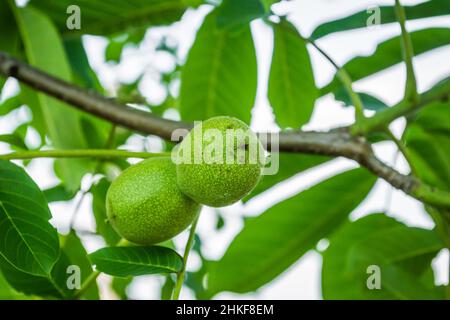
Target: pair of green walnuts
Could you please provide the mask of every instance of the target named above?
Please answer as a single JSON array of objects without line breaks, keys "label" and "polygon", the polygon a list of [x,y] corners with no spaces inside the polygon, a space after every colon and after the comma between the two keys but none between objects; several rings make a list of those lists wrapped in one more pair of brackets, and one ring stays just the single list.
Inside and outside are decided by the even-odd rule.
[{"label": "pair of green walnuts", "polygon": [[150,158],[128,168],[111,184],[106,197],[106,208],[109,222],[122,237],[134,243],[147,245],[163,242],[172,238],[187,228],[197,215],[202,205],[221,207],[237,202],[250,192],[259,182],[264,161],[262,146],[255,134],[251,132],[246,124],[237,119],[223,116],[209,119],[194,127],[176,149],[175,156]]}]

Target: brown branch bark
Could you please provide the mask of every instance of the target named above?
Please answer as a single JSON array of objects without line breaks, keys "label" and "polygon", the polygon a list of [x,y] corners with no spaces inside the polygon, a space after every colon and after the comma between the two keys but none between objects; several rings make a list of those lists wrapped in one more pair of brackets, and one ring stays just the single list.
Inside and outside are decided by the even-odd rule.
[{"label": "brown branch bark", "polygon": [[[15,59],[0,51],[0,74],[7,77],[13,77],[33,88],[63,101],[79,109],[127,128],[146,134],[156,135],[166,139],[170,139],[173,131],[180,128],[187,129],[192,128],[192,124],[164,119],[143,111],[137,110],[128,106],[120,104],[97,93],[83,89],[67,82],[61,80]],[[370,144],[362,137],[351,135],[349,128],[340,128],[327,132],[284,131],[279,134],[279,151],[326,155],[336,157],[341,156],[355,161],[392,185],[419,200],[440,207],[450,207],[450,193],[433,189],[413,177],[401,174],[378,159],[373,152]],[[271,137],[268,137],[267,145],[269,150]]]}]

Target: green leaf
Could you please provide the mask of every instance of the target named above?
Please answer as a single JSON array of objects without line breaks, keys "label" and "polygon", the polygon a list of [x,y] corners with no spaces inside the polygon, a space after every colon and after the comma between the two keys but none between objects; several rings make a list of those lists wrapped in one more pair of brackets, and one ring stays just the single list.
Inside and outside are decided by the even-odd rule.
[{"label": "green leaf", "polygon": [[112,39],[106,48],[105,53],[105,60],[109,62],[110,61],[117,63],[121,62],[120,61],[123,49],[126,43],[124,41],[120,41]]},{"label": "green leaf", "polygon": [[41,141],[45,141],[47,134],[47,126],[43,112],[40,105],[36,91],[27,86],[23,84],[19,84],[20,92],[18,98],[20,103],[27,106],[31,110],[32,114],[32,118],[30,124],[39,134]]},{"label": "green leaf", "polygon": [[328,157],[316,155],[300,154],[282,152],[278,154],[279,158],[279,167],[278,172],[274,175],[264,175],[258,184],[247,197],[243,198],[245,202],[267,190],[279,183],[288,179],[299,173],[324,163],[331,159]]},{"label": "green leaf", "polygon": [[2,116],[6,115],[22,106],[23,104],[20,99],[19,96],[20,95],[16,95],[7,99],[0,104],[0,116]]},{"label": "green leaf", "polygon": [[105,240],[106,243],[110,246],[116,245],[121,238],[116,232],[111,225],[107,220],[106,208],[105,204],[107,191],[110,185],[110,183],[107,179],[103,178],[94,185],[92,186],[90,191],[93,196],[93,201],[92,206],[95,219],[96,223],[96,227],[97,233],[101,235]]},{"label": "green leaf", "polygon": [[136,45],[142,41],[144,37],[146,32],[146,28],[137,29],[115,37],[111,37],[105,51],[105,61],[112,61],[116,63],[120,61],[123,49],[128,44],[132,44]]},{"label": "green leaf", "polygon": [[20,37],[14,17],[12,12],[9,6],[7,1],[2,1],[0,4],[0,30],[3,30],[0,34],[0,50],[5,51],[13,55],[17,55],[20,47]]},{"label": "green leaf", "polygon": [[171,273],[180,271],[182,267],[183,263],[181,256],[173,250],[165,247],[153,246],[148,247],[138,246],[136,247],[110,247],[101,249],[91,254],[90,257],[97,270],[111,275],[120,277],[135,276],[150,274]]},{"label": "green leaf", "polygon": [[161,289],[161,300],[171,300],[172,295],[174,286],[175,286],[175,283],[171,276],[172,275],[168,275],[167,274],[166,279]]},{"label": "green leaf", "polygon": [[34,275],[22,271],[14,267],[6,260],[0,256],[0,268],[7,282],[17,291],[27,295],[37,295],[45,298],[49,297],[58,298],[70,298],[74,291],[69,290],[67,286],[67,267],[71,264],[66,255],[62,252],[49,275],[42,276]]},{"label": "green leaf", "polygon": [[[366,93],[358,92],[357,92],[363,104],[365,109],[375,111],[379,111],[389,107],[383,102],[377,98],[373,96]],[[343,102],[345,107],[353,106],[353,104],[345,88],[341,87],[341,88],[337,90],[334,94],[336,100]]]},{"label": "green leaf", "polygon": [[[7,1],[2,1],[0,4],[0,29],[3,32],[0,32],[0,50],[5,51],[13,55],[17,55],[20,45],[20,39],[16,24],[12,13],[10,9]],[[0,76],[0,95],[4,85],[6,81],[6,77]],[[0,109],[0,116],[1,114],[1,107]]]},{"label": "green leaf", "polygon": [[44,195],[48,203],[49,202],[68,201],[74,198],[77,192],[71,192],[66,189],[63,185],[60,184],[53,187],[43,190]]},{"label": "green leaf", "polygon": [[[24,8],[17,8],[14,10],[17,21],[25,47],[27,58],[30,64],[64,80],[71,82],[71,72],[61,40],[55,28],[51,22],[44,14],[28,5]],[[80,120],[82,116],[81,112],[70,107],[61,102],[42,93],[35,93],[37,96],[37,102],[41,109],[45,119],[48,134],[56,148],[67,149],[76,149],[85,148],[87,144],[83,136],[80,124]],[[63,159],[58,162],[60,162],[61,174],[68,189],[72,190],[77,188],[83,175],[90,167],[90,162],[86,160]],[[37,34],[41,35],[38,37],[34,36]]]},{"label": "green leaf", "polygon": [[217,213],[217,218],[216,227],[215,225],[216,230],[220,230],[225,226],[225,222],[221,214],[219,213]]},{"label": "green leaf", "polygon": [[376,178],[363,169],[355,169],[340,174],[328,179],[293,197],[277,204],[256,218],[246,220],[244,227],[231,244],[222,259],[212,265],[208,280],[209,291],[212,295],[221,291],[230,291],[242,293],[253,291],[272,280],[290,266],[309,250],[313,248],[319,240],[330,235],[348,216],[368,194],[375,182]]},{"label": "green leaf", "polygon": [[27,298],[26,296],[19,293],[11,287],[4,277],[0,271],[0,300],[23,300]]},{"label": "green leaf", "polygon": [[[62,250],[69,260],[71,264],[79,267],[81,278],[81,284],[85,282],[85,281],[93,271],[90,260],[88,259],[88,255],[81,241],[74,231],[72,231],[66,236],[62,237],[61,242],[62,242],[61,247]],[[98,300],[99,298],[98,287],[96,283],[93,283],[87,290],[83,295],[84,298],[91,300]],[[73,295],[76,292],[75,289],[71,291]],[[70,274],[66,275],[70,277]]]},{"label": "green leaf", "polygon": [[275,3],[277,3],[281,1],[282,0],[260,0],[264,7],[267,12],[270,12],[271,10],[271,6]]},{"label": "green leaf", "polygon": [[124,278],[118,277],[114,277],[111,284],[111,287],[121,300],[127,300],[128,298],[127,292],[127,288],[132,281],[134,277],[128,277]]},{"label": "green leaf", "polygon": [[[310,37],[314,40],[335,32],[347,31],[359,28],[367,28],[367,19],[375,13],[365,10],[343,18],[322,24],[315,29]],[[434,0],[430,1],[426,1],[413,6],[404,6],[406,16],[408,20],[411,20],[450,14],[450,1],[446,0]],[[395,12],[395,8],[392,6],[382,6],[378,7],[381,20],[380,23],[383,24],[397,22]]]},{"label": "green leaf", "polygon": [[59,255],[59,246],[57,232],[48,221],[52,217],[44,196],[32,179],[26,173],[23,169],[7,161],[0,160],[0,234],[3,238],[0,242],[0,255],[17,269],[35,275],[48,276]]},{"label": "green leaf", "polygon": [[180,112],[183,120],[201,120],[220,115],[227,115],[236,117],[248,123],[250,119],[252,109],[256,95],[257,77],[256,54],[250,30],[248,26],[238,33],[233,34],[225,30],[218,30],[215,21],[217,12],[213,11],[205,19],[197,35],[181,73],[180,104]]},{"label": "green leaf", "polygon": [[450,190],[450,106],[448,102],[436,102],[425,107],[417,113],[415,119],[409,122],[405,134],[405,142],[415,167],[419,174],[421,179],[429,184],[446,190]]},{"label": "green leaf", "polygon": [[0,135],[0,142],[3,142],[19,148],[24,150],[28,149],[21,137],[15,134],[2,134],[4,135]]},{"label": "green leaf", "polygon": [[[113,2],[106,0],[87,1],[83,0],[61,0],[57,1],[49,0],[32,0],[31,4],[48,14],[63,35],[70,36],[82,34],[109,35],[118,32],[122,32],[127,29],[147,26],[164,25],[174,22],[180,19],[182,15],[189,6],[197,6],[201,4],[201,0],[137,0],[117,1]],[[79,6],[81,13],[81,30],[69,30],[66,25],[69,14],[65,13],[70,4]]]},{"label": "green leaf", "polygon": [[76,83],[86,88],[92,89],[100,93],[105,92],[99,81],[96,74],[91,67],[89,63],[88,58],[83,45],[81,38],[77,37],[73,37],[71,38],[66,38],[63,43],[68,60],[70,64],[74,83]]},{"label": "green leaf", "polygon": [[[444,245],[434,231],[416,228],[410,228],[383,214],[373,214],[353,222],[349,222],[331,237],[329,246],[323,255],[322,282],[323,298],[328,299],[416,299],[435,298],[439,297],[434,287],[434,279],[427,276],[431,270],[431,260]],[[369,275],[367,268],[372,265],[380,266],[381,290],[369,290],[366,283]]]},{"label": "green leaf", "polygon": [[[439,287],[435,287],[433,282],[429,283],[434,285],[430,287],[418,280],[417,276],[414,275],[405,271],[401,268],[394,265],[381,265],[383,283],[386,291],[390,291],[395,298],[395,299],[410,300],[443,300],[445,296],[444,292]],[[429,280],[434,280],[433,278],[429,278]],[[431,268],[428,269],[432,272]]]},{"label": "green leaf", "polygon": [[268,88],[268,96],[275,115],[276,121],[281,127],[287,127],[298,128],[309,121],[311,116],[318,93],[315,83],[312,67],[308,51],[305,42],[298,33],[294,26],[284,19],[278,24],[273,26],[274,32],[274,48]]},{"label": "green leaf", "polygon": [[[374,53],[368,56],[361,56],[353,58],[343,66],[350,75],[352,80],[356,81],[386,69],[403,61],[401,50],[401,36],[397,36],[380,43],[377,47]],[[450,44],[450,29],[446,28],[430,28],[411,32],[410,34],[414,49],[414,54],[419,55],[428,51]],[[327,85],[321,89],[321,93],[324,94],[338,90],[341,85],[340,81],[337,76]]]},{"label": "green leaf", "polygon": [[249,24],[253,20],[262,17],[266,15],[266,11],[264,6],[260,0],[248,0],[244,1],[238,0],[224,0],[218,9],[217,18],[217,24],[219,28],[222,28],[235,31],[235,30],[239,30]]},{"label": "green leaf", "polygon": [[104,149],[111,146],[106,146],[108,139],[109,134],[112,128],[112,124],[106,121],[91,116],[81,119],[81,125],[84,137],[87,141],[88,148],[93,149]]}]

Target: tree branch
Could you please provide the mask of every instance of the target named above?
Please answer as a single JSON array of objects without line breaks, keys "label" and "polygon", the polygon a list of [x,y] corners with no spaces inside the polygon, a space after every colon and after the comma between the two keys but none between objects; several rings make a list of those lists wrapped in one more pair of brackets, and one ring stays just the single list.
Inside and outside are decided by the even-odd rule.
[{"label": "tree branch", "polygon": [[[354,160],[395,187],[423,202],[440,207],[450,207],[450,193],[434,189],[413,177],[404,175],[385,164],[375,156],[370,145],[363,137],[353,135],[353,128],[340,128],[327,132],[284,131],[278,134],[259,134],[269,150],[273,147],[270,142],[279,138],[279,151],[295,152],[333,156],[340,156]],[[0,52],[0,74],[13,77],[35,89],[68,103],[77,108],[127,128],[146,134],[157,135],[165,139],[170,139],[173,131],[179,128],[188,129],[192,128],[192,124],[163,119],[149,113],[120,104],[96,93],[75,86],[10,57],[4,53]],[[403,111],[411,111],[420,105],[406,105],[402,104],[379,113],[384,115],[364,119],[363,132],[379,123],[379,117],[388,122],[403,115]],[[439,91],[441,95],[425,97],[421,98],[421,103],[425,103],[433,98],[440,99],[443,92]],[[448,90],[445,95],[448,99]]]},{"label": "tree branch", "polygon": [[169,140],[174,129],[181,128],[190,128],[190,126],[183,123],[161,118],[144,111],[138,110],[125,105],[120,104],[93,91],[89,91],[73,85],[50,75],[19,61],[0,51],[0,74],[13,77],[35,89],[46,93],[78,108],[92,114],[109,121],[137,131],[156,135]]}]

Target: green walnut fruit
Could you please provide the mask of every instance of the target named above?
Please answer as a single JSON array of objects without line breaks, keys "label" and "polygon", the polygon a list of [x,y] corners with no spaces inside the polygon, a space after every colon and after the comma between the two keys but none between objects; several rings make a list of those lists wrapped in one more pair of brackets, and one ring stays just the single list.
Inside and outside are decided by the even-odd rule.
[{"label": "green walnut fruit", "polygon": [[128,168],[112,183],[107,193],[106,205],[108,220],[118,233],[124,238],[132,242],[140,244],[154,244],[168,240],[186,229],[193,220],[198,212],[200,205],[185,195],[178,189],[176,179],[176,168],[170,157],[162,157],[158,158],[150,158]]},{"label": "green walnut fruit", "polygon": [[177,166],[177,180],[180,190],[199,203],[213,207],[221,207],[233,204],[249,193],[259,182],[264,161],[264,150],[257,137],[244,122],[232,117],[222,116],[211,118],[196,125],[175,150],[173,158]]}]

